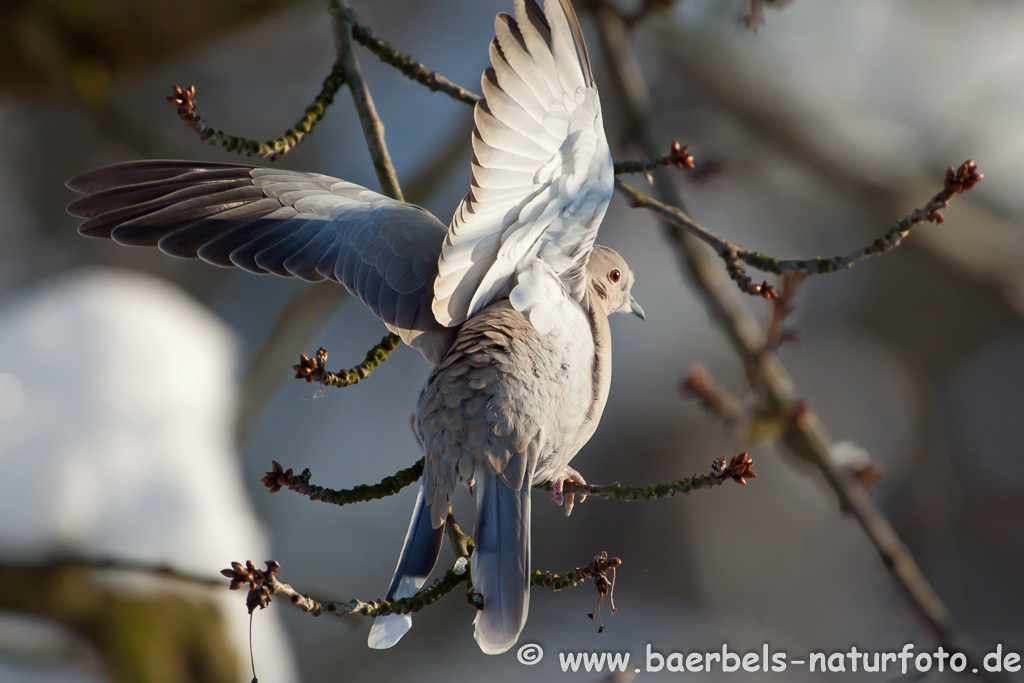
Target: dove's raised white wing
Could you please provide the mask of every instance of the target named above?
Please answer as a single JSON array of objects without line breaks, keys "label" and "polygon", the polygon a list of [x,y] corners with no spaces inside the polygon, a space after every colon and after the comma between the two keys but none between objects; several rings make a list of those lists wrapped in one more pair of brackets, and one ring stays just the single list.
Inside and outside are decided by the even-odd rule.
[{"label": "dove's raised white wing", "polygon": [[[543,12],[534,0],[516,0],[514,17],[499,15],[490,51],[491,65],[482,78],[484,100],[475,106],[471,190],[455,213],[442,250],[434,292],[433,312],[440,323],[454,327],[495,300],[508,296],[517,283],[517,274],[539,259],[549,266],[575,300],[583,298],[585,266],[613,190],[613,167],[602,123],[600,103],[579,25],[569,0],[546,0]],[[519,300],[533,300],[532,292],[520,292]]]},{"label": "dove's raised white wing", "polygon": [[435,364],[439,362],[453,339],[453,331],[437,324],[431,312],[432,288],[445,227],[433,216],[421,208],[399,202],[351,183],[319,174],[228,164],[155,160],[115,164],[69,180],[69,188],[89,194],[68,206],[69,213],[88,219],[78,229],[83,235],[108,238],[125,245],[154,246],[173,256],[202,259],[218,266],[236,266],[251,272],[295,276],[311,282],[329,279],[342,283],[391,329]]}]

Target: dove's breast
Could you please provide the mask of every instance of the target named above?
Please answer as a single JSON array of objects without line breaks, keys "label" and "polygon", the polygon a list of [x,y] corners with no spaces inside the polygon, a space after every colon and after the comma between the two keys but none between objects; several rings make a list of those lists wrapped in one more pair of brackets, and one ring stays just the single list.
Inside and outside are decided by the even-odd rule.
[{"label": "dove's breast", "polygon": [[512,488],[520,488],[527,473],[535,468],[534,481],[547,481],[557,476],[590,435],[604,405],[602,396],[595,415],[595,379],[600,366],[595,361],[594,327],[587,313],[575,302],[547,334],[540,335],[521,312],[517,312],[506,299],[487,308],[463,324],[447,356],[433,371],[421,393],[414,424],[428,457],[424,479],[428,504],[441,501],[459,483],[469,482],[479,470],[499,474]]}]

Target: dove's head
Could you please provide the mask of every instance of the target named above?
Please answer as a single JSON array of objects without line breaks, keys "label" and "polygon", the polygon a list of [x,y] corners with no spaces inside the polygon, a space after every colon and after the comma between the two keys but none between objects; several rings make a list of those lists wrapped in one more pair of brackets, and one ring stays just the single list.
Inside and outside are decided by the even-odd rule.
[{"label": "dove's head", "polygon": [[619,312],[630,312],[645,320],[644,311],[630,293],[634,280],[634,275],[622,256],[612,249],[601,245],[595,245],[589,259],[587,270],[591,299],[595,301],[598,308],[608,314]]}]

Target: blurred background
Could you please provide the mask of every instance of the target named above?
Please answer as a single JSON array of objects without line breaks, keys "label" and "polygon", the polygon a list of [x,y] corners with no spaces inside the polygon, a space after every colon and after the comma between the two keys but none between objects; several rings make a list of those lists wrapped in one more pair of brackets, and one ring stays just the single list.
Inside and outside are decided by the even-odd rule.
[{"label": "blurred background", "polygon": [[[131,2],[124,0],[13,0],[0,5],[0,612],[0,681],[245,681],[250,679],[244,594],[119,573],[82,573],[49,561],[67,556],[120,557],[213,577],[233,560],[279,560],[287,582],[326,597],[371,599],[384,594],[405,533],[415,491],[343,509],[317,504],[285,491],[269,496],[258,480],[274,459],[336,489],[379,480],[420,457],[407,423],[428,366],[416,351],[402,347],[364,384],[319,396],[315,386],[292,380],[287,365],[325,345],[333,369],[355,365],[386,330],[338,287],[250,275],[80,237],[63,207],[75,197],[63,181],[105,163],[148,156],[248,162],[198,140],[164,100],[174,84],[196,86],[199,112],[215,127],[258,140],[274,138],[298,120],[334,64],[334,47],[324,5],[310,0]],[[984,650],[1024,651],[1024,164],[1024,4],[999,0],[840,0],[769,5],[756,32],[739,22],[748,4],[729,0],[680,0],[634,26],[634,42],[655,103],[652,125],[664,147],[677,138],[713,173],[673,173],[695,219],[733,240],[780,257],[844,254],[873,240],[940,189],[945,168],[973,157],[986,180],[947,211],[945,224],[921,226],[899,250],[845,272],[804,282],[791,323],[800,341],[781,351],[799,389],[835,440],[867,451],[884,474],[872,492],[965,633]],[[369,680],[562,679],[555,652],[579,650],[678,651],[774,649],[792,653],[934,649],[858,526],[843,516],[818,474],[769,444],[752,444],[707,416],[679,392],[680,378],[698,361],[735,395],[749,396],[742,367],[681,275],[651,216],[614,198],[599,238],[629,260],[648,319],[613,318],[615,377],[603,424],[573,464],[590,481],[650,484],[708,471],[711,459],[751,448],[757,480],[648,504],[589,499],[568,518],[540,492],[534,495],[534,567],[562,573],[605,551],[623,560],[604,634],[587,617],[597,598],[591,586],[555,593],[535,588],[523,643],[543,644],[549,657],[525,670],[512,654],[484,657],[472,641],[472,608],[456,594],[415,617],[413,630],[390,652],[366,649],[367,620],[314,619],[278,601],[253,622],[256,671],[264,681]],[[406,196],[447,220],[468,185],[470,109],[411,82],[357,47]],[[379,35],[466,87],[478,90],[496,15],[509,1],[353,0],[353,8]],[[345,91],[310,138],[277,164],[378,187],[355,113]],[[590,16],[581,11],[616,159],[632,158]],[[461,492],[455,510],[468,525],[472,503]],[[817,680],[808,672],[789,670],[789,680]],[[765,303],[745,298],[763,321]]]}]

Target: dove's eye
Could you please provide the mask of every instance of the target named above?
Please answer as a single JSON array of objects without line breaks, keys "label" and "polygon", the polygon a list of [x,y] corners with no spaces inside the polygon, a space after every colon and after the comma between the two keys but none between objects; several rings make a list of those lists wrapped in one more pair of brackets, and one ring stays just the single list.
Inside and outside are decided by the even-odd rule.
[{"label": "dove's eye", "polygon": [[610,271],[608,277],[612,283],[618,283],[621,279],[622,275],[620,269],[614,269]]}]

